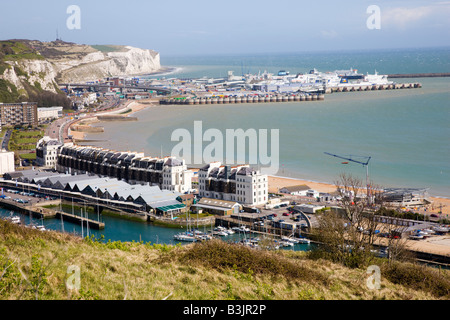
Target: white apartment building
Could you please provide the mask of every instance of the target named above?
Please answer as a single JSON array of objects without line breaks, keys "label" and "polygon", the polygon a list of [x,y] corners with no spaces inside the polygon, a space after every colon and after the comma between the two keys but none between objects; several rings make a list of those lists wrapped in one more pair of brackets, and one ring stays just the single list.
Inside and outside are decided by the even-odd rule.
[{"label": "white apartment building", "polygon": [[58,158],[58,154],[59,150],[63,145],[56,139],[52,139],[47,136],[45,136],[37,142],[36,149],[36,161],[38,165],[52,168],[56,168]]},{"label": "white apartment building", "polygon": [[192,181],[193,173],[191,170],[187,170],[187,167],[184,160],[180,160],[173,157],[167,157],[162,170],[162,182],[161,189],[165,190],[169,190],[176,191],[182,193],[189,192],[192,187]]},{"label": "white apartment building", "polygon": [[89,173],[116,178],[120,180],[124,180],[132,184],[148,184],[152,186],[158,186],[164,190],[169,190],[181,193],[189,192],[192,187],[192,180],[193,172],[188,170],[184,160],[181,160],[174,157],[167,157],[163,158],[147,157],[142,153],[130,152],[122,152],[95,147],[70,145],[64,145],[59,151],[56,169],[61,172],[82,173]]},{"label": "white apartment building", "polygon": [[12,172],[15,171],[14,154],[14,152],[9,152],[5,150],[1,150],[3,151],[0,151],[0,175],[2,175],[8,172]]},{"label": "white apartment building", "polygon": [[248,165],[242,165],[234,167],[226,166],[222,166],[220,162],[213,162],[200,169],[198,174],[199,186],[199,196],[204,197],[229,201],[235,201],[245,205],[261,205],[267,203],[268,199],[268,176],[263,174],[258,170],[253,169]]},{"label": "white apartment building", "polygon": [[41,108],[37,108],[38,120],[40,121],[50,119],[57,119],[62,117],[63,115],[63,107],[61,106],[54,106],[56,107]]}]

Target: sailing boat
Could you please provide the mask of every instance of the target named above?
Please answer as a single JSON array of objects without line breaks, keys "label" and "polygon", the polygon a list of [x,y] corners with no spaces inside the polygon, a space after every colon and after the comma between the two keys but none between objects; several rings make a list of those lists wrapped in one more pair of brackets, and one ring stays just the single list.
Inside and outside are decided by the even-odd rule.
[{"label": "sailing boat", "polygon": [[196,242],[197,240],[192,232],[189,231],[189,222],[187,214],[187,211],[186,213],[186,228],[187,228],[185,232],[183,232],[176,234],[173,236],[175,240],[189,242]]}]

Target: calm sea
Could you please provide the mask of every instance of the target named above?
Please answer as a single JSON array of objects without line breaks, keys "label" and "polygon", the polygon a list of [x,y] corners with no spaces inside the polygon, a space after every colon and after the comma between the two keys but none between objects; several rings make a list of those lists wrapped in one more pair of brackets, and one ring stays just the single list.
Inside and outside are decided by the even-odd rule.
[{"label": "calm sea", "polygon": [[[349,172],[365,180],[365,168],[355,163],[343,164],[341,160],[324,154],[324,152],[342,155],[370,156],[369,175],[372,182],[385,187],[427,187],[431,195],[450,197],[450,78],[422,78],[418,79],[396,79],[397,82],[422,82],[422,88],[418,89],[364,92],[335,93],[326,95],[324,101],[253,104],[182,106],[156,106],[137,113],[138,122],[114,122],[100,123],[105,129],[105,133],[88,135],[87,139],[102,140],[90,144],[118,150],[143,151],[147,155],[169,155],[177,142],[171,142],[171,133],[178,128],[188,129],[193,135],[194,120],[202,120],[203,129],[216,128],[223,132],[227,129],[279,129],[280,139],[279,148],[280,162],[279,175],[333,183],[341,172]],[[309,53],[266,55],[238,55],[195,57],[162,57],[162,65],[177,67],[177,72],[164,76],[181,78],[208,77],[224,77],[230,69],[236,75],[266,71],[274,73],[284,69],[292,73],[307,72],[313,68],[323,71],[354,68],[363,73],[377,71],[382,74],[405,73],[450,72],[450,48],[436,49]],[[149,224],[102,216],[107,228],[101,231],[90,230],[91,234],[113,240],[173,243],[173,235],[181,230],[158,227]],[[61,222],[55,219],[43,221],[47,229],[62,230]],[[64,231],[81,234],[81,228],[78,224],[64,223]],[[0,216],[9,216],[9,211],[0,209]],[[22,216],[24,223],[29,223],[28,217]]]},{"label": "calm sea", "polygon": [[[369,157],[369,177],[375,184],[385,187],[426,187],[433,196],[450,197],[450,78],[421,78],[417,79],[393,79],[397,82],[420,82],[423,86],[419,89],[339,93],[327,94],[324,101],[310,102],[184,106],[158,106],[136,113],[139,122],[112,122],[98,124],[105,127],[105,133],[91,134],[86,138],[104,140],[91,144],[119,150],[144,151],[146,155],[169,155],[177,142],[171,141],[171,133],[178,128],[188,129],[193,135],[194,121],[202,121],[203,129],[216,128],[225,134],[225,129],[279,129],[279,175],[333,183],[341,172],[349,172],[365,180],[366,171],[363,166],[355,163],[343,164],[341,160],[324,154],[324,152],[345,156],[350,155]],[[197,77],[225,77],[228,70],[233,70],[235,75],[267,71],[275,73],[283,69],[292,73],[307,72],[313,68],[323,71],[354,68],[363,73],[373,73],[377,71],[382,74],[405,73],[450,72],[450,48],[436,49],[310,53],[267,55],[241,55],[190,57],[162,57],[162,65],[177,67],[177,71],[164,77],[190,78]]]}]

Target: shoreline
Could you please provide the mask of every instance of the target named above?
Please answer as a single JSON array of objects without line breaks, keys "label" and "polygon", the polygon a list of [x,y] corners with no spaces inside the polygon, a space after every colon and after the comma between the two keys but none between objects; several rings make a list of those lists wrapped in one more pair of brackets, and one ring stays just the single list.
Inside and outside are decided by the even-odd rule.
[{"label": "shoreline", "polygon": [[[126,114],[123,114],[123,117],[128,117],[138,112],[151,107],[156,106],[155,100],[149,99],[140,100],[141,103],[134,101],[128,101],[126,105],[122,107],[104,112],[97,113],[84,118],[82,118],[70,124],[70,133],[74,142],[79,142],[83,141],[88,142],[91,140],[85,140],[86,134],[91,132],[76,131],[71,128],[80,124],[78,123],[87,122],[83,125],[90,128],[93,123],[103,122],[97,118],[99,116],[114,115],[120,114],[119,115],[123,112],[127,112]],[[130,110],[129,112],[126,111]]]}]

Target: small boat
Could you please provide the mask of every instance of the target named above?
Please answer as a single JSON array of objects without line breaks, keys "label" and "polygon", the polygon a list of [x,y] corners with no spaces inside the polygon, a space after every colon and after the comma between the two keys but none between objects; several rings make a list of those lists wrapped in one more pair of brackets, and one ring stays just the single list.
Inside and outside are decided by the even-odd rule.
[{"label": "small boat", "polygon": [[445,233],[449,232],[449,228],[443,227],[434,227],[434,231],[440,233]]},{"label": "small boat", "polygon": [[209,235],[203,234],[204,235],[199,235],[196,237],[198,240],[203,241],[212,239],[213,238]]},{"label": "small boat", "polygon": [[298,240],[299,242],[297,243],[304,244],[310,244],[310,240],[305,238],[299,238]]},{"label": "small boat", "polygon": [[220,227],[222,226],[219,226],[215,228],[214,227],[213,234],[221,236],[228,236],[229,234],[226,229],[227,228]]},{"label": "small boat", "polygon": [[175,240],[189,242],[194,242],[198,240],[192,235],[185,233],[178,233],[180,234],[175,234],[174,237]]},{"label": "small boat", "polygon": [[21,222],[20,217],[14,216],[10,218],[11,223],[16,224],[20,224]]},{"label": "small boat", "polygon": [[250,232],[250,229],[248,227],[242,226],[240,227],[233,227],[232,230],[239,232]]}]

